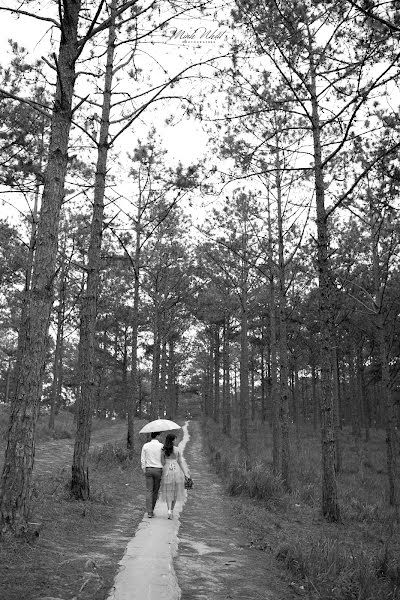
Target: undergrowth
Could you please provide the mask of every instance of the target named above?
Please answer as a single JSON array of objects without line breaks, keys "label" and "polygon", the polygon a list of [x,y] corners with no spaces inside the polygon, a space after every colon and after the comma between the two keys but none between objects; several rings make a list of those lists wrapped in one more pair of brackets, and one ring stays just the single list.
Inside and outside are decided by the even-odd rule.
[{"label": "undergrowth", "polygon": [[[76,431],[76,425],[74,421],[74,416],[72,412],[65,410],[60,410],[55,418],[54,429],[49,429],[49,414],[44,412],[39,415],[35,428],[35,437],[36,443],[41,443],[53,440],[66,439],[73,439]],[[8,427],[10,410],[8,405],[0,404],[0,443],[5,440]],[[94,417],[92,420],[91,430],[93,432],[111,423],[99,418]]]},{"label": "undergrowth", "polygon": [[221,434],[215,423],[207,421],[203,429],[211,463],[223,479],[228,493],[238,498],[242,518],[253,530],[258,542],[254,545],[261,550],[269,549],[299,583],[299,590],[316,600],[400,600],[400,541],[396,522],[383,491],[386,487],[385,473],[381,466],[385,464],[385,446],[383,432],[373,432],[369,445],[365,446],[361,467],[350,432],[342,432],[343,468],[338,480],[338,488],[342,518],[342,522],[337,525],[325,522],[320,515],[321,484],[320,461],[320,444],[318,435],[311,431],[301,431],[301,437],[292,432],[291,493],[285,491],[282,481],[272,471],[271,434],[267,426],[255,426],[249,435],[249,456],[244,456],[238,448],[236,430],[230,438]]},{"label": "undergrowth", "polygon": [[109,469],[118,466],[124,469],[132,466],[132,458],[129,454],[126,448],[124,448],[117,444],[113,443],[107,443],[103,445],[93,448],[90,452],[90,460],[94,467]]}]

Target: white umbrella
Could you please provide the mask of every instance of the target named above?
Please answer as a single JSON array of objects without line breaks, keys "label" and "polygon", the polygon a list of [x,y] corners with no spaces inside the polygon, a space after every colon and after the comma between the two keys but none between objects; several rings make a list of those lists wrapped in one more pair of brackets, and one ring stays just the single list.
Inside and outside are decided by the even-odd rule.
[{"label": "white umbrella", "polygon": [[181,429],[181,426],[174,422],[170,420],[164,419],[157,419],[150,422],[143,427],[139,432],[140,433],[163,432],[177,429]]}]

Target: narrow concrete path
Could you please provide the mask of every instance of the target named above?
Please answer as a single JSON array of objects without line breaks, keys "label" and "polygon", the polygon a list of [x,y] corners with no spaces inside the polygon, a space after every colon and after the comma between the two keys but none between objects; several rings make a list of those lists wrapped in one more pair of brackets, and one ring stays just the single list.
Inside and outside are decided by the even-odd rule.
[{"label": "narrow concrete path", "polygon": [[[179,517],[183,507],[184,502],[177,502],[174,511],[174,519],[168,520],[166,503],[159,501],[156,505],[154,518],[150,519],[145,515],[136,532],[135,536],[129,543],[124,556],[120,563],[120,568],[115,580],[113,588],[107,600],[179,600],[181,595],[173,566],[173,558],[176,553],[178,544]],[[189,439],[188,424],[186,423],[183,428],[184,435],[179,447],[183,451]]]}]

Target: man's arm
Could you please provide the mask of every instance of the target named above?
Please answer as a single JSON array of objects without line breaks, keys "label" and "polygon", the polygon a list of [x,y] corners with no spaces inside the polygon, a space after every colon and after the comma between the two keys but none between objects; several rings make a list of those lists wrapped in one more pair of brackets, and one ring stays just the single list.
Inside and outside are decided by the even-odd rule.
[{"label": "man's arm", "polygon": [[143,471],[144,472],[145,472],[146,464],[146,453],[145,446],[142,447],[141,456],[141,467]]}]

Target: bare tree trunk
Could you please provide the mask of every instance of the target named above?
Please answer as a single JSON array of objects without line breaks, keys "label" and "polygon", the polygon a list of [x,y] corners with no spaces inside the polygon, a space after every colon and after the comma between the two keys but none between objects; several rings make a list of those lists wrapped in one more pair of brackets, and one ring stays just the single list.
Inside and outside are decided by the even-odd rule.
[{"label": "bare tree trunk", "polygon": [[111,6],[111,19],[109,29],[102,109],[95,180],[93,213],[88,256],[86,288],[82,300],[79,349],[80,393],[78,397],[77,426],[72,467],[71,492],[76,499],[87,500],[90,494],[88,467],[88,456],[90,443],[92,415],[94,408],[95,382],[95,341],[97,310],[97,302],[99,290],[103,225],[105,184],[107,169],[107,162],[109,147],[109,136],[113,67],[116,35],[115,22],[116,0],[113,0]]},{"label": "bare tree trunk", "polygon": [[170,337],[168,345],[169,350],[168,363],[168,412],[169,416],[166,418],[175,419],[176,408],[175,393],[176,388],[175,371],[175,349],[174,340]]},{"label": "bare tree trunk", "polygon": [[240,341],[241,345],[240,362],[240,404],[239,409],[240,431],[240,448],[246,455],[248,452],[248,415],[249,393],[249,380],[248,382],[249,371],[248,362],[249,362],[248,339],[248,327],[247,304],[247,290],[245,284],[242,289],[241,298],[241,332]]},{"label": "bare tree trunk", "polygon": [[160,402],[159,400],[160,408],[160,416],[164,418],[167,408],[166,396],[167,388],[166,390],[167,378],[167,341],[164,335],[161,346],[160,367]]},{"label": "bare tree trunk", "polygon": [[158,418],[160,413],[160,400],[159,396],[160,376],[160,330],[158,309],[156,308],[154,319],[153,342],[153,355],[152,366],[151,389],[151,418],[154,419]]},{"label": "bare tree trunk", "polygon": [[131,367],[131,375],[132,397],[128,402],[127,407],[128,422],[127,433],[127,449],[132,454],[134,447],[134,417],[139,401],[138,362],[138,336],[139,326],[140,276],[141,242],[141,215],[142,211],[141,200],[141,194],[139,193],[137,212],[135,227],[136,238],[135,243],[134,272],[134,293],[132,315],[132,344]]},{"label": "bare tree trunk", "polygon": [[301,397],[301,393],[299,381],[299,375],[298,371],[296,358],[294,358],[294,362],[292,374],[292,391],[293,413],[293,419],[295,427],[296,437],[296,442],[299,448],[300,440],[300,422],[301,402],[300,404]]},{"label": "bare tree trunk", "polygon": [[237,364],[235,360],[233,367],[234,365],[234,373],[233,371],[234,379],[234,404],[233,411],[236,418],[237,418],[238,408],[238,383],[237,374],[238,376],[237,368]]},{"label": "bare tree trunk", "polygon": [[336,444],[335,467],[336,474],[341,473],[342,463],[341,445],[340,432],[341,428],[340,417],[339,374],[337,351],[336,343],[332,348],[332,352],[333,382],[333,398],[335,409],[335,434]]},{"label": "bare tree trunk", "polygon": [[389,504],[394,506],[399,519],[400,495],[400,437],[397,420],[397,408],[393,396],[390,383],[390,374],[387,344],[383,313],[384,292],[386,285],[385,277],[382,277],[379,252],[379,245],[380,229],[379,216],[375,213],[371,197],[370,202],[370,221],[372,249],[371,248],[374,285],[375,323],[376,327],[379,353],[379,359],[381,367],[381,377],[386,433],[387,464],[389,493]]},{"label": "bare tree trunk", "polygon": [[265,359],[264,336],[264,325],[262,328],[262,343],[260,361],[260,368],[261,390],[261,419],[262,423],[266,423],[266,382],[265,363]]},{"label": "bare tree trunk", "polygon": [[268,256],[269,268],[269,306],[271,356],[270,361],[271,390],[272,412],[272,427],[273,447],[272,451],[273,467],[274,475],[281,474],[281,437],[280,414],[280,396],[278,393],[277,364],[277,343],[275,301],[275,283],[273,254],[272,231],[271,221],[270,200],[268,195],[268,233],[269,239],[268,248],[269,258]]},{"label": "bare tree trunk", "polygon": [[250,376],[251,388],[251,403],[250,401],[251,409],[251,421],[254,422],[255,420],[256,413],[255,390],[255,374],[254,361],[254,357],[252,356],[251,364],[252,366]]},{"label": "bare tree trunk", "polygon": [[317,224],[317,260],[319,279],[319,313],[321,345],[321,431],[322,453],[322,514],[329,520],[335,522],[340,519],[340,515],[335,467],[336,451],[335,428],[335,410],[333,398],[331,352],[332,344],[332,308],[330,271],[328,251],[329,246],[327,217],[325,207],[325,192],[322,162],[321,137],[314,58],[312,45],[310,36],[309,45],[311,85],[312,125],[314,156],[314,169]]},{"label": "bare tree trunk", "polygon": [[21,363],[23,355],[23,349],[26,337],[29,317],[28,313],[34,261],[38,222],[39,190],[40,192],[39,182],[36,178],[34,201],[34,205],[32,213],[31,229],[27,259],[25,271],[25,275],[24,290],[22,300],[21,314],[19,322],[17,350],[15,365],[15,373],[18,374],[21,368]]},{"label": "bare tree trunk", "polygon": [[35,255],[32,276],[32,287],[28,303],[26,324],[22,326],[26,333],[21,344],[21,361],[16,373],[16,388],[13,400],[4,464],[0,485],[0,533],[11,532],[24,532],[28,518],[32,471],[34,462],[35,431],[45,363],[50,315],[53,299],[53,283],[56,266],[59,218],[63,198],[68,156],[68,145],[72,114],[71,110],[75,79],[75,68],[78,42],[77,35],[81,0],[65,0],[62,18],[62,31],[57,62],[57,79],[55,99],[51,123],[51,131],[40,218],[38,225]]},{"label": "bare tree trunk", "polygon": [[240,286],[240,390],[240,404],[239,411],[240,433],[240,447],[242,452],[247,456],[248,450],[248,417],[249,395],[249,353],[248,330],[248,289],[249,267],[247,259],[248,253],[248,198],[245,198],[243,205],[243,229],[241,239],[241,248],[242,252],[241,263]]},{"label": "bare tree trunk", "polygon": [[223,339],[223,432],[227,435],[231,435],[231,420],[230,385],[230,368],[229,345],[229,316],[225,316],[224,322]]},{"label": "bare tree trunk", "polygon": [[284,258],[284,247],[282,213],[281,174],[281,169],[278,143],[277,139],[276,158],[276,174],[275,181],[277,196],[278,230],[278,251],[279,275],[278,296],[279,318],[279,352],[280,366],[279,371],[280,375],[279,379],[280,383],[280,419],[281,441],[281,474],[284,485],[288,491],[291,487],[291,476],[290,471],[291,459],[289,431],[289,400],[288,377],[289,373],[288,360],[287,327],[286,302],[286,268]]},{"label": "bare tree trunk", "polygon": [[311,388],[312,402],[313,426],[314,431],[317,431],[318,428],[320,407],[319,406],[319,399],[317,393],[317,373],[315,364],[313,359],[311,365],[311,376],[312,380],[311,382],[312,390]]},{"label": "bare tree trunk", "polygon": [[215,324],[214,359],[214,409],[213,413],[214,421],[218,424],[220,420],[220,327],[218,323]]},{"label": "bare tree trunk", "polygon": [[349,374],[350,396],[351,407],[352,429],[357,457],[358,469],[359,474],[363,477],[363,469],[361,447],[361,427],[359,409],[359,401],[358,397],[360,390],[358,389],[355,365],[356,357],[354,344],[351,344],[349,350]]},{"label": "bare tree trunk", "polygon": [[55,424],[55,415],[60,402],[62,385],[63,358],[64,340],[65,297],[66,276],[65,271],[65,260],[63,257],[60,275],[59,296],[58,300],[59,302],[57,310],[57,325],[56,344],[54,353],[53,374],[53,379],[51,391],[50,402],[49,429],[54,430]]},{"label": "bare tree trunk", "polygon": [[4,398],[4,403],[8,405],[10,393],[11,376],[12,372],[12,365],[11,358],[9,358],[6,379],[5,391]]}]

